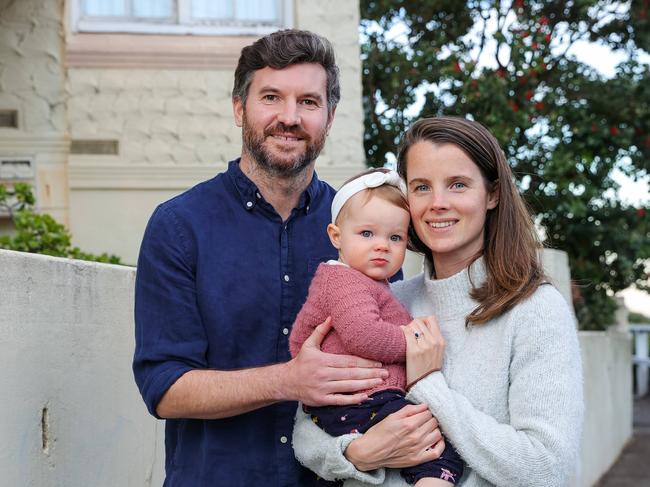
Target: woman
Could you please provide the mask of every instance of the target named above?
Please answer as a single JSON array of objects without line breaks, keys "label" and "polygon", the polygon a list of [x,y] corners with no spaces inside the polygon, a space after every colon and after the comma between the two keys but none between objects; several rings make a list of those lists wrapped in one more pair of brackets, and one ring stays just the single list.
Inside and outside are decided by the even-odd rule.
[{"label": "woman", "polygon": [[[575,323],[565,300],[546,280],[538,256],[540,246],[531,218],[513,182],[513,175],[495,138],[481,124],[461,118],[441,117],[420,120],[406,133],[398,157],[398,170],[407,183],[414,248],[425,255],[424,273],[391,288],[413,316],[434,315],[439,322],[416,320],[407,328],[407,370],[409,378],[422,378],[412,386],[407,398],[426,405],[467,465],[460,486],[565,486],[576,469],[583,413],[581,366]],[[413,411],[390,416],[364,434],[333,438],[326,435],[299,410],[294,435],[294,449],[298,459],[325,479],[346,478],[345,486],[362,485],[406,486],[393,468],[416,464],[440,448],[430,449],[433,422],[422,416],[422,409],[412,405]]]}]

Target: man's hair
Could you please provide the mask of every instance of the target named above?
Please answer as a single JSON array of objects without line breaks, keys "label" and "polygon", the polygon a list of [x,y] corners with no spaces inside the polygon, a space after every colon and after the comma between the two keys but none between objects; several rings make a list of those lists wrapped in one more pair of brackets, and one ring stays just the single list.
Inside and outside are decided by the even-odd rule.
[{"label": "man's hair", "polygon": [[[374,197],[380,198],[397,207],[409,212],[409,207],[406,196],[396,187],[389,184],[382,184],[381,186],[365,189],[360,192],[364,197],[362,204],[365,205]],[[382,168],[373,168],[367,170],[352,177],[345,181],[342,186],[363,176],[377,172],[387,173],[390,170]],[[348,199],[341,209],[334,223],[338,225],[340,221],[342,221],[348,216],[349,210]]]},{"label": "man's hair", "polygon": [[259,39],[252,44],[243,48],[236,68],[232,95],[233,99],[239,98],[245,106],[249,89],[255,71],[268,67],[279,70],[295,64],[308,63],[318,63],[324,68],[327,78],[326,90],[327,96],[328,114],[332,114],[340,99],[339,70],[336,64],[333,47],[327,39],[311,32],[293,29],[287,29],[274,32]]},{"label": "man's hair", "polygon": [[[512,171],[496,138],[480,123],[463,118],[446,116],[422,119],[413,124],[405,134],[398,153],[398,172],[408,183],[408,153],[411,147],[419,142],[428,142],[436,146],[451,144],[461,149],[478,167],[483,177],[488,192],[498,191],[499,199],[496,208],[488,210],[485,223],[483,249],[477,258],[483,255],[487,273],[487,279],[484,285],[471,291],[471,297],[480,304],[467,318],[467,324],[482,324],[506,312],[527,298],[546,280],[538,253],[542,247],[527,206],[514,183]],[[431,260],[431,250],[419,239],[411,225],[409,238],[414,250],[422,253]]]}]

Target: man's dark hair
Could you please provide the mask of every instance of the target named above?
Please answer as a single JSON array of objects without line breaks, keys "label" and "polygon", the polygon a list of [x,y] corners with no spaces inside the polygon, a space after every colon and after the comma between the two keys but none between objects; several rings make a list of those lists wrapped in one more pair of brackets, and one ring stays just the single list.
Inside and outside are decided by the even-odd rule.
[{"label": "man's dark hair", "polygon": [[243,48],[236,69],[232,97],[234,99],[239,98],[245,105],[249,88],[255,71],[267,67],[275,69],[282,69],[295,64],[306,63],[318,63],[326,70],[327,81],[326,85],[328,112],[331,116],[340,98],[339,70],[335,62],[335,57],[333,47],[327,39],[311,32],[292,29],[288,29],[275,32],[259,39],[251,45]]}]

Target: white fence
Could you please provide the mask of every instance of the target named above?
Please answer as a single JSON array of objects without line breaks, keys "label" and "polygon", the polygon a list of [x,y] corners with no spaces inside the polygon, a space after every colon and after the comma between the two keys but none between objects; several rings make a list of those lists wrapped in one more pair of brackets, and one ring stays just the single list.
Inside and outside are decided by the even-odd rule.
[{"label": "white fence", "polygon": [[[0,250],[0,369],[0,436],[5,444],[0,450],[0,486],[135,487],[162,485],[164,465],[163,424],[148,415],[132,379],[131,360],[134,345],[132,320],[134,269],[123,267],[67,260]],[[613,331],[580,333],[585,379],[586,416],[583,443],[581,476],[576,485],[589,486],[607,470],[631,435],[632,407],[630,337],[626,332]]]}]

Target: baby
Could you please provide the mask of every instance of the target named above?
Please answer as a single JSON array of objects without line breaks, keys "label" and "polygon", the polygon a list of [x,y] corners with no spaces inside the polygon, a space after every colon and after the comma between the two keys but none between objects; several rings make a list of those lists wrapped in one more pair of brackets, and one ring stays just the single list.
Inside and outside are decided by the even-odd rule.
[{"label": "baby", "polygon": [[[411,403],[405,399],[406,379],[405,361],[406,341],[402,328],[412,320],[411,316],[390,292],[388,281],[401,267],[405,256],[410,218],[404,183],[396,172],[383,169],[377,169],[362,173],[345,183],[337,193],[332,203],[332,223],[328,225],[327,231],[333,246],[339,250],[339,260],[320,264],[311,283],[307,299],[295,321],[290,338],[290,351],[294,358],[314,328],[328,317],[332,318],[332,330],[322,343],[322,350],[331,353],[350,354],[381,362],[389,374],[383,384],[368,391],[369,399],[357,405],[347,406],[303,407],[315,423],[329,434],[337,436],[353,432],[363,433],[390,414]],[[454,485],[462,475],[464,464],[454,449],[448,442],[440,459],[400,470],[407,483],[421,487]]]}]

